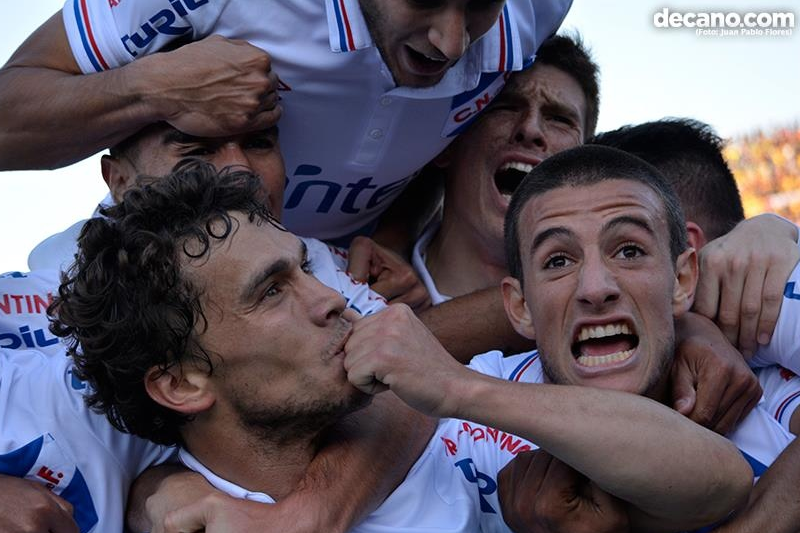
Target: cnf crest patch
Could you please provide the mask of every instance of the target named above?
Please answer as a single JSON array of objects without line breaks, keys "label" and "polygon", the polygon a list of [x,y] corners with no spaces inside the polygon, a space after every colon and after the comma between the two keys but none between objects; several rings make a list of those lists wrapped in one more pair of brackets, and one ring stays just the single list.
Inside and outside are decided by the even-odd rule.
[{"label": "cnf crest patch", "polygon": [[483,74],[477,87],[472,90],[453,97],[450,112],[442,133],[442,137],[451,137],[462,133],[473,120],[485,109],[504,86],[510,74],[509,72],[496,72]]}]

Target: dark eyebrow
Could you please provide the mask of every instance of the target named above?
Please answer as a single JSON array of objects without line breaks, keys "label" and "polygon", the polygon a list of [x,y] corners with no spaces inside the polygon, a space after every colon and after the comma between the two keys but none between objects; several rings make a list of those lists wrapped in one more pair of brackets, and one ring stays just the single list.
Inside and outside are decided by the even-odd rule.
[{"label": "dark eyebrow", "polygon": [[575,236],[573,232],[564,227],[552,227],[554,228],[549,228],[536,235],[533,240],[530,251],[532,256],[536,251],[546,240],[559,236],[570,237]]},{"label": "dark eyebrow", "polygon": [[[240,301],[244,303],[251,301],[257,289],[269,279],[277,274],[290,270],[296,263],[284,258],[280,258],[262,270],[254,274],[246,284],[240,296]],[[299,264],[306,263],[308,252],[306,244],[302,240],[298,240],[299,244],[298,251]]]},{"label": "dark eyebrow", "polygon": [[207,141],[210,139],[195,136],[184,133],[176,129],[172,129],[166,133],[163,138],[163,144],[185,144],[202,143]]},{"label": "dark eyebrow", "polygon": [[639,217],[628,215],[616,217],[605,224],[602,230],[604,232],[612,229],[618,226],[631,224],[641,228],[655,238],[656,234],[654,230],[648,221]]}]

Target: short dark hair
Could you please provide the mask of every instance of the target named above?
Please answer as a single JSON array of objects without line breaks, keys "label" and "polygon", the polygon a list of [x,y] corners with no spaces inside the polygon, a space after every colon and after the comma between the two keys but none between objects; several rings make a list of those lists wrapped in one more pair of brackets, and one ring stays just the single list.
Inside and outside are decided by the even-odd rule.
[{"label": "short dark hair", "polygon": [[104,413],[115,427],[161,444],[181,443],[180,426],[190,419],[153,401],[146,392],[143,379],[150,368],[157,367],[163,372],[176,365],[193,364],[212,373],[214,368],[210,353],[196,341],[195,331],[203,331],[207,324],[201,302],[202,290],[183,275],[181,266],[187,258],[201,258],[208,253],[214,241],[223,241],[237,229],[230,212],[242,212],[252,222],[277,224],[269,213],[260,178],[247,171],[216,170],[211,164],[192,160],[165,177],[145,180],[146,184],[128,190],[120,204],[102,210],[102,217],[90,219],[81,230],[75,264],[62,276],[62,283],[50,309],[54,319],[51,329],[57,335],[65,338],[79,376],[89,382],[93,390],[87,397],[88,405]]},{"label": "short dark hair", "polygon": [[734,177],[722,155],[723,141],[708,124],[688,118],[672,118],[635,125],[625,126],[613,131],[599,134],[590,142],[620,149],[636,155],[658,168],[666,177],[679,196],[688,219],[699,224],[710,241],[730,231],[736,224],[744,219],[744,212],[739,192]]},{"label": "short dark hair", "polygon": [[555,35],[545,40],[537,51],[534,65],[549,65],[559,69],[572,77],[582,89],[586,100],[586,114],[584,128],[584,142],[594,135],[598,121],[600,92],[599,87],[599,67],[593,60],[589,50],[584,44],[580,35],[576,33],[572,35]]},{"label": "short dark hair", "polygon": [[600,146],[586,145],[561,152],[548,158],[534,168],[523,180],[512,196],[505,220],[505,238],[506,256],[510,274],[523,283],[522,258],[519,247],[519,220],[522,211],[531,198],[561,187],[572,187],[587,186],[613,179],[629,180],[644,184],[656,192],[662,199],[669,232],[670,252],[673,261],[688,248],[687,232],[679,200],[661,173],[653,166],[637,157],[617,149]]}]

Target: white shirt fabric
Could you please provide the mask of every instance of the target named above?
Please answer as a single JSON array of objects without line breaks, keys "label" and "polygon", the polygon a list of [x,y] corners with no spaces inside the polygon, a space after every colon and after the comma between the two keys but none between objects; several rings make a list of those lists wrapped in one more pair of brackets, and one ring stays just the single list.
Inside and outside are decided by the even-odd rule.
[{"label": "white shirt fabric", "polygon": [[755,369],[763,392],[764,401],[763,408],[773,416],[781,425],[785,429],[790,432],[790,424],[792,416],[800,404],[800,378],[790,370],[775,365],[767,367]]},{"label": "white shirt fabric", "polygon": [[73,516],[82,533],[122,531],[129,487],[136,477],[147,467],[176,457],[176,449],[162,446],[114,430],[105,417],[90,410],[83,401],[88,386],[73,376],[71,360],[62,349],[60,358],[32,350],[0,350],[0,474],[26,478],[41,483],[73,505]]},{"label": "white shirt fabric", "polygon": [[[775,459],[795,437],[779,423],[767,410],[769,404],[763,397],[758,406],[726,437],[734,443],[751,466],[757,480]],[[500,351],[491,351],[473,358],[469,366],[480,372],[512,381],[531,383],[544,383],[544,373],[538,351],[533,351],[506,357]]]},{"label": "white shirt fabric", "polygon": [[30,273],[12,272],[0,275],[0,349],[17,350],[35,349],[50,355],[63,352],[64,346],[59,339],[49,332],[49,322],[46,315],[46,310],[57,290],[59,283],[59,270],[40,270]]},{"label": "white shirt fabric", "polygon": [[[441,420],[435,433],[405,479],[381,506],[351,531],[355,533],[373,533],[400,532],[407,533],[510,532],[502,519],[497,493],[497,473],[518,453],[535,448],[530,442],[498,430],[470,422],[452,419]],[[234,497],[265,503],[274,503],[274,499],[265,493],[249,491],[216,475],[183,448],[180,453],[181,459],[187,467],[200,473],[216,488]]]},{"label": "white shirt fabric", "polygon": [[66,0],[63,16],[73,56],[85,74],[118,67],[157,51],[175,39],[198,40],[212,34],[245,39],[271,54],[273,71],[279,75],[283,115],[280,121],[282,149],[288,173],[282,222],[296,234],[326,239],[344,237],[370,225],[407,183],[411,176],[445,147],[504,86],[506,72],[517,71],[530,64],[541,42],[557,30],[568,10],[572,0],[507,0],[497,23],[477,41],[436,86],[424,88],[397,87],[367,29],[358,0],[296,0],[277,2],[250,0]]},{"label": "white shirt fabric", "polygon": [[421,281],[423,282],[431,298],[432,305],[438,305],[453,298],[440,293],[427,267],[426,260],[426,251],[428,245],[439,229],[441,223],[437,222],[427,226],[415,244],[412,253],[411,259],[412,265]]},{"label": "white shirt fabric", "polygon": [[798,264],[788,279],[784,292],[783,299],[777,323],[769,344],[760,347],[750,362],[751,366],[758,367],[776,364],[790,370],[796,374],[800,374],[800,264]]}]

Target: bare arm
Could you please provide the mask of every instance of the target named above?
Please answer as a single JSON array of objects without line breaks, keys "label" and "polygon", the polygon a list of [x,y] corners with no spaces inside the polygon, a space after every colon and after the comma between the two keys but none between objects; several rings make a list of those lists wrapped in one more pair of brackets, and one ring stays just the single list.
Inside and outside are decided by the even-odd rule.
[{"label": "bare arm", "polygon": [[277,77],[271,72],[269,55],[247,43],[212,36],[170,52],[148,56],[120,68],[83,76],[72,54],[61,14],[56,13],[25,41],[0,71],[0,108],[5,110],[0,126],[0,170],[60,167],[72,163],[120,141],[144,126],[159,121],[167,121],[180,130],[199,136],[217,136],[273,125],[280,116],[275,90]]},{"label": "bare arm", "polygon": [[531,341],[520,336],[512,327],[505,312],[501,290],[497,287],[474,292],[426,309],[419,314],[419,318],[453,357],[461,363],[468,363],[474,355],[496,349],[509,353],[519,353],[530,349],[534,346]]},{"label": "bare arm", "polygon": [[[231,531],[346,532],[376,508],[403,479],[427,443],[434,429],[434,421],[410,409],[395,397],[391,395],[374,402],[368,409],[350,416],[331,434],[310,466],[304,478],[292,493],[275,505],[266,505],[232,499],[216,491],[199,475],[187,472],[175,473],[168,469],[147,473],[135,484],[131,494],[128,517],[130,527],[137,531],[148,531],[152,523],[156,531],[192,531],[203,528],[209,533]],[[166,522],[167,528],[159,529]]]},{"label": "bare arm", "polygon": [[747,506],[730,521],[714,531],[720,533],[758,533],[766,531],[773,533],[800,533],[800,483],[800,440],[795,440],[788,446],[758,481],[754,488]]},{"label": "bare arm", "polygon": [[346,347],[345,367],[352,383],[366,392],[375,393],[388,387],[413,407],[433,416],[462,418],[489,425],[526,438],[589,478],[601,489],[629,503],[641,512],[631,517],[634,524],[660,529],[693,528],[725,517],[748,494],[752,480],[751,470],[734,446],[724,438],[690,421],[671,409],[646,398],[616,391],[572,386],[516,383],[493,378],[474,372],[456,363],[405,306],[393,306],[383,312],[363,319],[357,323]]}]

